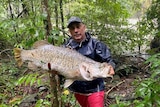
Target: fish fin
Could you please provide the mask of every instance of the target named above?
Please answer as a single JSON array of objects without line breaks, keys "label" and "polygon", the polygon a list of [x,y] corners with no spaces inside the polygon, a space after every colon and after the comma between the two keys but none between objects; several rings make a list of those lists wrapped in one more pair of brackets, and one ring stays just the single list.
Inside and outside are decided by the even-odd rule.
[{"label": "fish fin", "polygon": [[79,67],[81,75],[84,79],[88,81],[92,80],[94,79],[89,76],[91,76],[90,73],[89,68],[89,64],[88,64],[84,62],[80,64]]},{"label": "fish fin", "polygon": [[50,43],[45,40],[40,40],[38,41],[37,41],[34,43],[32,47],[33,49],[37,49],[39,47],[46,45],[50,45]]},{"label": "fish fin", "polygon": [[32,62],[28,62],[28,68],[32,70],[37,70],[39,68]]},{"label": "fish fin", "polygon": [[64,88],[68,88],[74,81],[75,80],[70,79],[66,79],[64,83]]},{"label": "fish fin", "polygon": [[23,51],[19,48],[15,48],[13,49],[14,53],[14,57],[17,62],[17,63],[19,67],[22,66],[23,62],[21,58],[21,51]]}]

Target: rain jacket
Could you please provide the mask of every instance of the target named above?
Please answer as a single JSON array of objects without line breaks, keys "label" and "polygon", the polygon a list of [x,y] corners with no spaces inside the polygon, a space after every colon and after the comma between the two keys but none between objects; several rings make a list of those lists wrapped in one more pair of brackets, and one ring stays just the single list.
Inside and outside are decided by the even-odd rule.
[{"label": "rain jacket", "polygon": [[[86,39],[80,43],[75,42],[72,37],[68,39],[69,40],[65,43],[65,47],[69,47],[76,50],[77,51],[83,55],[92,59],[98,62],[106,62],[112,65],[114,69],[115,65],[115,64],[112,59],[111,56],[110,52],[107,46],[103,43],[93,38],[91,38],[90,34],[86,32]],[[74,92],[85,94],[87,94],[100,91],[104,90],[105,86],[104,85],[104,80],[101,78],[97,78],[99,79],[95,79],[91,81],[74,81],[69,87],[70,90]]]}]

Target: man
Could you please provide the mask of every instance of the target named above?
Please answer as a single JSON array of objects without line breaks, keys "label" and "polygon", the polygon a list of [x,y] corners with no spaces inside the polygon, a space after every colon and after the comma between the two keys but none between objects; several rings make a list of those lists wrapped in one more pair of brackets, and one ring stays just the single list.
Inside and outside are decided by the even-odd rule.
[{"label": "man", "polygon": [[[111,68],[110,73],[112,75],[114,74],[114,70],[113,69],[115,66],[115,65],[111,57],[110,52],[107,46],[103,43],[93,38],[91,38],[90,34],[86,32],[86,27],[85,25],[80,18],[76,17],[71,17],[68,22],[67,28],[68,26],[69,30],[69,31],[71,35],[71,36],[65,44],[65,47],[69,47],[90,58],[96,61],[101,62],[106,62],[110,64],[113,68]],[[103,107],[104,103],[104,88],[105,90],[104,82],[102,78],[99,78],[92,81],[76,81],[72,84],[69,87],[69,89],[75,93],[75,96],[79,103],[82,107]]]}]

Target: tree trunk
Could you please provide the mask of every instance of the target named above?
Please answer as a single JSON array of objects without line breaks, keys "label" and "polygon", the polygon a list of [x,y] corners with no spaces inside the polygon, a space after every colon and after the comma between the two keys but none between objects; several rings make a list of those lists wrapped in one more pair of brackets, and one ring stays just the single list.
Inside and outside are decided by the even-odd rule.
[{"label": "tree trunk", "polygon": [[[62,30],[64,31],[64,21],[63,12],[63,0],[60,0],[60,10],[61,18],[61,22]],[[64,38],[65,36],[65,32],[64,32],[63,31]]]},{"label": "tree trunk", "polygon": [[43,2],[44,6],[44,12],[47,13],[47,17],[48,18],[44,19],[44,21],[46,32],[46,38],[44,39],[48,39],[48,37],[50,34],[50,32],[52,28],[50,17],[50,12],[48,6],[48,0],[44,0]]},{"label": "tree trunk", "polygon": [[[11,1],[9,0],[8,0],[10,13],[12,21],[13,19],[14,21],[14,17],[13,10],[11,5]],[[17,32],[15,24],[14,26],[13,24],[13,28],[15,32],[16,37],[18,37],[18,36],[16,32]]]},{"label": "tree trunk", "polygon": [[[49,73],[50,80],[50,84],[51,90],[50,90],[52,95],[51,102],[51,107],[59,107],[58,97],[57,92],[57,84],[56,86],[57,83],[55,78],[55,74],[53,74]],[[43,9],[46,14],[47,12],[47,16],[45,20],[44,18],[44,23],[46,31],[46,38],[44,38],[48,40],[49,35],[50,37],[50,32],[52,28],[50,17],[50,13],[48,5],[48,0],[44,0],[43,3],[44,7],[43,5],[44,9]]]}]

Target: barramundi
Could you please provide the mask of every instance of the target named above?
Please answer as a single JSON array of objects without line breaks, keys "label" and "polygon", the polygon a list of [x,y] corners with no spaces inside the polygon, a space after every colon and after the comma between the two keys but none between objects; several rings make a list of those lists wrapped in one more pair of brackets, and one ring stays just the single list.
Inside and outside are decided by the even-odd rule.
[{"label": "barramundi", "polygon": [[89,81],[93,80],[97,78],[102,78],[113,77],[109,73],[111,69],[111,65],[104,63],[97,62],[83,55],[72,49],[56,46],[53,45],[43,40],[42,41],[38,41],[32,46],[35,48],[28,50],[21,49],[19,48],[14,48],[14,57],[18,64],[18,66],[20,66],[25,62],[30,62],[38,67],[39,67],[44,70],[55,71],[58,73],[56,74],[63,75],[66,79],[66,80],[64,84],[64,87],[68,87],[70,85],[76,80]]}]

